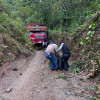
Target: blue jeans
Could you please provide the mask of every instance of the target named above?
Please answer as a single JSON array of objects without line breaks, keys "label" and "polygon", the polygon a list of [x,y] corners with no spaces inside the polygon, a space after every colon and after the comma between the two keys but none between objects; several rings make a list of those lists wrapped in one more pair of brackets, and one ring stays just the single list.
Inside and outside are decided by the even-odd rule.
[{"label": "blue jeans", "polygon": [[50,60],[51,64],[51,69],[54,69],[54,67],[57,71],[58,69],[57,59],[54,54],[51,54],[45,53],[46,58]]}]

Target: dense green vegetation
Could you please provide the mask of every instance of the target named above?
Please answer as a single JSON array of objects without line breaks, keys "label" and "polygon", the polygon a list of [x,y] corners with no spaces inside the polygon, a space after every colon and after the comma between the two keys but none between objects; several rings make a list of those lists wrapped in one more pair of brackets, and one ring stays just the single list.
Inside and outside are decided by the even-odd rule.
[{"label": "dense green vegetation", "polygon": [[[26,23],[31,22],[41,23],[42,22],[47,24],[50,30],[54,30],[65,31],[70,32],[70,35],[73,35],[77,29],[84,26],[83,22],[91,18],[91,15],[93,18],[93,15],[95,12],[100,10],[100,4],[99,6],[100,0],[7,0],[10,4],[10,12],[13,19],[17,20],[17,22],[22,22]],[[22,27],[23,29],[23,26]]]},{"label": "dense green vegetation", "polygon": [[14,18],[13,11],[13,6],[9,4],[12,4],[10,3],[6,0],[0,0],[0,32],[8,34],[15,38],[20,42],[21,40],[21,43],[27,45],[28,41],[29,42],[27,38],[27,35],[24,23],[21,18],[17,16],[15,17]]},{"label": "dense green vegetation", "polygon": [[[77,29],[83,28],[88,23],[85,23],[85,21],[91,19],[89,18],[94,17],[94,13],[100,10],[100,0],[0,0],[0,20],[2,24],[6,24],[7,22],[8,27],[7,27],[10,33],[11,26],[10,28],[11,25],[14,26],[13,25],[17,28],[22,30],[21,31],[25,32],[24,22],[25,23],[33,22],[36,23],[46,23],[49,29],[50,30],[54,30],[58,32],[67,32],[71,35],[74,35]],[[1,26],[0,30],[4,30],[2,26]]]}]

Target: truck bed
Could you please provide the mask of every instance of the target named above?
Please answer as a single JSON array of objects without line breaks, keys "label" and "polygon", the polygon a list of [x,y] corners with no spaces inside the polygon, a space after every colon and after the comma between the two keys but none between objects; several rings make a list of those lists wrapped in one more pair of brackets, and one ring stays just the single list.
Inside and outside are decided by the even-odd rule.
[{"label": "truck bed", "polygon": [[32,31],[47,31],[47,25],[46,27],[44,23],[27,23],[25,24],[27,29],[27,30]]}]

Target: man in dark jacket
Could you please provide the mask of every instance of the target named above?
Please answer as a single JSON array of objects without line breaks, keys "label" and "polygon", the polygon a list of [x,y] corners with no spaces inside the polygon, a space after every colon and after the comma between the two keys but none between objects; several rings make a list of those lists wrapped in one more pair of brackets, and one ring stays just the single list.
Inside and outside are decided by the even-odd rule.
[{"label": "man in dark jacket", "polygon": [[62,64],[63,66],[62,62],[63,64],[64,62],[64,68],[67,72],[69,67],[68,63],[68,59],[69,59],[71,55],[68,45],[67,47],[67,43],[66,45],[64,42],[62,42],[58,50],[58,51],[62,49],[62,53],[63,53],[59,60],[59,67],[60,71],[63,67]]}]

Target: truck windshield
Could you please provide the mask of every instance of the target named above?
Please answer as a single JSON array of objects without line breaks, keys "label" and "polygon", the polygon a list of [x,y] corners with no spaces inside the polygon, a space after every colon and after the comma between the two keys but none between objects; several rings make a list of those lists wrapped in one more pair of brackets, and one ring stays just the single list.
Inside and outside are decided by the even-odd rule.
[{"label": "truck windshield", "polygon": [[30,34],[43,34],[45,32],[37,31],[31,31]]}]

